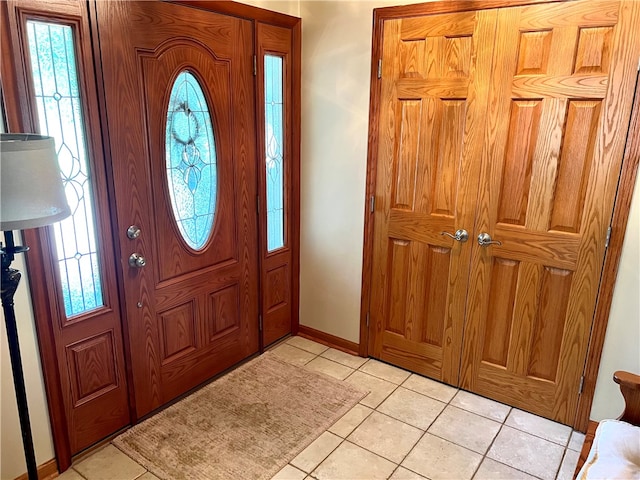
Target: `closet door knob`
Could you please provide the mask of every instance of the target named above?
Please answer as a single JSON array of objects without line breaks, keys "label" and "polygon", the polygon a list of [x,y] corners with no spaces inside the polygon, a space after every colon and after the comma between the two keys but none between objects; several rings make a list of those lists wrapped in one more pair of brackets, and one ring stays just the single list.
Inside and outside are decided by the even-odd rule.
[{"label": "closet door knob", "polygon": [[478,244],[481,246],[495,245],[500,246],[502,245],[502,242],[496,240],[492,240],[491,236],[488,233],[484,232],[480,234],[479,234],[477,238]]},{"label": "closet door knob", "polygon": [[455,234],[452,234],[448,232],[442,232],[439,234],[447,236],[459,242],[464,243],[468,240],[469,236],[467,231],[463,229],[460,229],[455,232]]}]

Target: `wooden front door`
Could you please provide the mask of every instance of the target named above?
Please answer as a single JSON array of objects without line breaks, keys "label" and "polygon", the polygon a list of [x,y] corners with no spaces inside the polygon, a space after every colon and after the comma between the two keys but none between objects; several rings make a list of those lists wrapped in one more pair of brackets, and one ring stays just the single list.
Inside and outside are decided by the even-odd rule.
[{"label": "wooden front door", "polygon": [[452,384],[457,384],[464,317],[464,300],[467,288],[471,241],[455,240],[448,235],[460,230],[472,232],[480,164],[476,160],[481,154],[487,102],[487,90],[491,69],[492,42],[496,19],[496,11],[478,11],[387,21],[384,27],[381,109],[379,124],[380,140],[378,154],[372,288],[370,319],[373,334],[370,338],[370,350],[373,356]]},{"label": "wooden front door", "polygon": [[[128,339],[136,413],[140,417],[258,351],[256,180],[252,26],[249,21],[162,2],[96,2],[117,213]],[[134,253],[145,258],[131,258]]]},{"label": "wooden front door", "polygon": [[[373,356],[564,423],[573,421],[597,295],[607,233],[620,170],[640,54],[640,5],[636,2],[579,1],[426,16],[385,21],[379,123],[370,314],[372,322],[370,346]],[[462,228],[468,232],[468,242],[453,240],[440,232],[454,233]],[[480,245],[478,235],[485,235],[498,243]]]},{"label": "wooden front door", "polygon": [[473,245],[461,379],[461,387],[564,423],[573,422],[606,246],[607,231],[612,213],[631,110],[640,54],[640,4],[636,2],[602,2],[591,1],[503,9],[499,12],[487,127],[482,158],[481,186],[474,234],[487,233],[502,245]]}]

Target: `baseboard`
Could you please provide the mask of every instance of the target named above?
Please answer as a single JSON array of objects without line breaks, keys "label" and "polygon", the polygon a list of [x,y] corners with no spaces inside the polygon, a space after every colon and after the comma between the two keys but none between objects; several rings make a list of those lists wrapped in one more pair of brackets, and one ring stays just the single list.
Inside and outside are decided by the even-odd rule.
[{"label": "baseboard", "polygon": [[304,325],[299,325],[298,335],[336,349],[343,351],[343,352],[358,356],[359,344],[347,340],[315,329]]},{"label": "baseboard", "polygon": [[[37,467],[38,477],[39,480],[50,480],[56,478],[58,475],[57,463],[55,458],[50,460]],[[24,473],[16,478],[15,480],[28,480],[28,474]]]}]

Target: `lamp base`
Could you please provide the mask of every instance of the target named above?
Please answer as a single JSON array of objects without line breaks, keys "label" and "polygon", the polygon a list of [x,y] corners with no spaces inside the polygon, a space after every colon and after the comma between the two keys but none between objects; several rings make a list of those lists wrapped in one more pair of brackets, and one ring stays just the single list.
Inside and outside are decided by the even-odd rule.
[{"label": "lamp base", "polygon": [[34,449],[28,409],[22,362],[20,352],[14,305],[14,295],[20,282],[21,274],[18,270],[9,267],[14,258],[14,254],[23,251],[27,251],[26,247],[16,247],[13,243],[13,232],[5,232],[6,247],[2,249],[1,289],[0,294],[5,321],[14,384],[26,462],[29,480],[38,480],[37,467]]}]

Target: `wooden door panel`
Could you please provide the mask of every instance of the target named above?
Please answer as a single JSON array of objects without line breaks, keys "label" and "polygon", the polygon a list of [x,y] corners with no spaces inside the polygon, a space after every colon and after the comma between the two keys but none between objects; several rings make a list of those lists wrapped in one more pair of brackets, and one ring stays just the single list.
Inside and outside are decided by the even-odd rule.
[{"label": "wooden door panel", "polygon": [[[255,199],[256,194],[254,98],[252,68],[252,27],[249,21],[162,2],[98,2],[97,7],[102,44],[111,48],[102,50],[107,108],[114,165],[114,180],[125,287],[127,318],[137,416],[142,416],[250,355],[258,350],[257,268]],[[212,123],[216,179],[216,205],[212,231],[200,247],[194,248],[183,238],[174,215],[167,173],[166,132],[169,102],[176,77],[185,70],[195,78],[203,94]],[[132,251],[146,256],[147,264],[144,268],[131,268],[127,260]],[[183,114],[196,125],[189,135],[199,135],[201,128],[186,99]],[[127,226],[136,224],[141,228],[141,235],[133,240],[126,236]],[[196,156],[185,160],[185,169],[199,168]]]},{"label": "wooden door panel", "polygon": [[71,377],[71,388],[74,408],[118,387],[119,381],[115,358],[115,344],[112,331],[110,331],[66,346],[67,355]]},{"label": "wooden door panel", "polygon": [[573,420],[605,249],[606,233],[614,199],[633,96],[640,39],[636,27],[640,13],[637,3],[604,1],[543,5],[503,9],[499,12],[494,62],[495,70],[491,86],[478,206],[477,232],[487,232],[502,245],[473,247],[461,381],[462,387],[567,424]]},{"label": "wooden door panel", "polygon": [[385,22],[383,51],[382,86],[374,240],[374,256],[370,313],[372,321],[371,350],[374,356],[451,383],[457,383],[465,305],[457,299],[465,295],[470,246],[453,240],[441,233],[473,228],[474,206],[479,166],[471,160],[480,153],[481,144],[480,128],[486,108],[486,90],[479,86],[489,81],[491,50],[478,47],[491,40],[495,24],[495,11],[459,13]]}]

